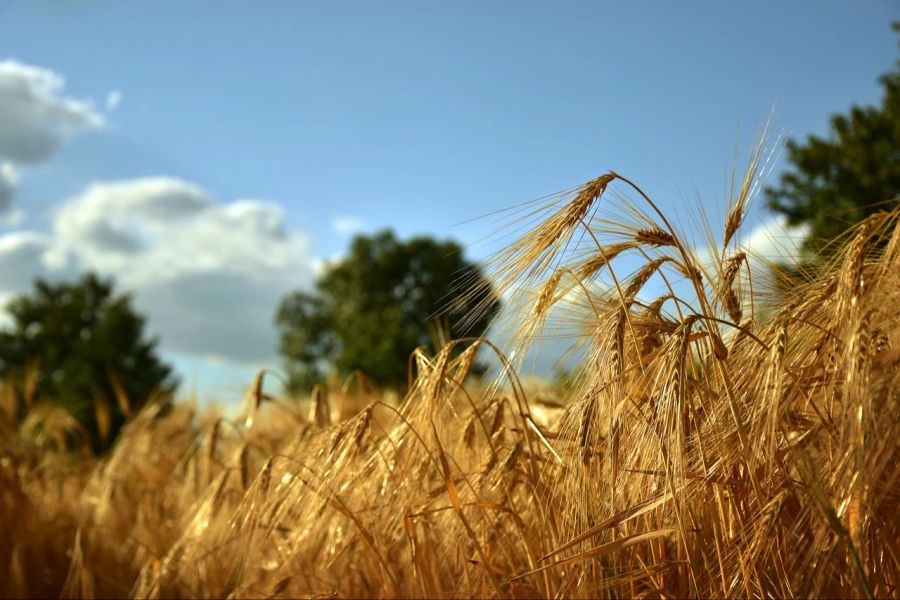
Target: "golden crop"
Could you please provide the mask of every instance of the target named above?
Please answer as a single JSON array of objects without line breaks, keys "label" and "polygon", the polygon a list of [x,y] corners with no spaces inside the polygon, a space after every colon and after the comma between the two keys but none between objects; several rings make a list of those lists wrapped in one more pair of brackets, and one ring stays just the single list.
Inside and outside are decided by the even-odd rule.
[{"label": "golden crop", "polygon": [[[900,212],[878,214],[848,233],[847,243],[812,276],[776,296],[762,281],[771,267],[734,244],[760,162],[756,155],[726,214],[721,243],[703,253],[693,250],[651,199],[629,180],[612,172],[525,211],[526,230],[487,266],[495,284],[517,307],[511,348],[505,354],[485,340],[451,341],[436,356],[419,349],[412,357],[414,380],[406,397],[397,403],[362,385],[355,391],[315,392],[311,407],[266,397],[261,373],[238,420],[210,417],[179,405],[166,413],[153,403],[132,419],[108,457],[53,452],[54,436],[67,436],[78,426],[58,410],[37,404],[26,428],[4,420],[0,456],[0,594],[20,596],[261,597],[899,597],[900,577]],[[570,335],[584,370],[578,388],[550,403],[531,393],[515,376],[523,350],[546,335]],[[478,348],[498,355],[506,367],[497,383],[482,386],[462,385]],[[663,292],[647,298],[653,281]]]}]

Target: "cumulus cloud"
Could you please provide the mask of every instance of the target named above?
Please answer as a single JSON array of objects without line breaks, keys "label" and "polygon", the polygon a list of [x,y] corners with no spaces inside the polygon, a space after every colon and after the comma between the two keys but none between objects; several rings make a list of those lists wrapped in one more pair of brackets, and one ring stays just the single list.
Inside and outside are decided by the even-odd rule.
[{"label": "cumulus cloud", "polygon": [[746,251],[754,256],[768,260],[794,262],[799,256],[799,251],[805,238],[808,234],[808,227],[804,226],[792,227],[787,226],[785,218],[781,216],[772,217],[753,228],[747,235],[740,238],[739,246]]},{"label": "cumulus cloud", "polygon": [[24,164],[41,162],[50,157],[68,137],[77,133],[99,128],[104,125],[103,116],[88,102],[64,96],[65,81],[62,76],[50,70],[22,63],[15,60],[2,60],[0,64],[0,129],[0,156],[17,163]]},{"label": "cumulus cloud", "polygon": [[286,228],[284,210],[278,205],[257,200],[241,200],[220,204],[198,185],[175,178],[155,177],[132,180],[93,183],[77,196],[62,203],[54,213],[52,245],[60,255],[72,256],[80,269],[92,269],[115,278],[121,289],[134,290],[136,306],[148,316],[151,330],[162,338],[164,347],[170,351],[246,362],[272,360],[277,346],[272,320],[279,298],[292,289],[308,284],[314,268],[309,239],[304,233]]},{"label": "cumulus cloud", "polygon": [[122,258],[139,251],[143,244],[153,242],[144,238],[162,235],[170,223],[179,222],[213,205],[213,200],[199,187],[181,180],[162,177],[155,177],[126,181],[93,183],[79,196],[66,202],[56,210],[54,221],[55,230],[61,239],[74,247],[94,265],[102,268],[121,263]]},{"label": "cumulus cloud", "polygon": [[[762,266],[761,260],[782,263],[793,263],[799,259],[803,242],[809,232],[807,226],[790,227],[783,216],[770,216],[751,228],[747,225],[739,231],[734,242],[737,250],[746,252],[750,256],[753,263]],[[696,252],[697,261],[708,269],[713,269],[715,262],[715,254],[719,248],[701,247]]]},{"label": "cumulus cloud", "polygon": [[0,301],[29,289],[35,276],[58,281],[89,269],[114,278],[120,291],[133,291],[136,308],[147,316],[150,333],[160,336],[164,351],[242,362],[272,362],[275,358],[277,337],[272,321],[279,299],[290,290],[310,284],[314,269],[309,240],[305,233],[287,228],[282,207],[258,200],[240,200],[227,203],[217,202],[207,191],[189,182],[165,176],[90,184],[82,193],[61,203],[52,215],[52,231],[47,234],[23,231],[0,235]]},{"label": "cumulus cloud", "polygon": [[295,273],[282,273],[283,279],[279,281],[274,273],[254,278],[231,269],[224,268],[220,270],[207,270],[183,273],[156,281],[147,281],[138,287],[135,300],[138,309],[149,315],[154,333],[159,335],[167,349],[191,355],[214,359],[224,359],[241,363],[273,363],[276,359],[276,334],[273,322],[274,313],[281,296],[302,280],[302,270]]},{"label": "cumulus cloud", "polygon": [[337,233],[343,235],[352,235],[360,232],[366,229],[366,223],[360,218],[353,216],[343,216],[334,218],[331,223],[333,230]]}]

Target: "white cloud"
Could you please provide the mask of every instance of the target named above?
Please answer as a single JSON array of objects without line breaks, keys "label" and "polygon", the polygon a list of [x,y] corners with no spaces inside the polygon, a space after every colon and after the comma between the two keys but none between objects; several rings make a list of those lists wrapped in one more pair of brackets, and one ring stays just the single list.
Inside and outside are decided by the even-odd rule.
[{"label": "white cloud", "polygon": [[[783,216],[770,216],[765,220],[760,222],[751,229],[746,226],[737,233],[733,243],[735,251],[744,251],[749,255],[752,263],[757,266],[762,266],[764,261],[782,263],[793,263],[799,259],[803,242],[807,235],[808,230],[807,226],[788,227]],[[714,253],[718,252],[719,248],[714,249],[707,246],[695,250],[697,261],[707,269],[713,269],[715,264]]]},{"label": "white cloud", "polygon": [[224,267],[217,270],[210,269],[183,273],[168,278],[145,282],[136,288],[135,302],[138,309],[148,315],[153,332],[161,338],[164,349],[211,359],[224,359],[241,363],[268,362],[269,366],[276,366],[276,333],[273,319],[280,297],[302,281],[302,266],[297,274],[271,272],[255,278],[228,268]]},{"label": "white cloud", "polygon": [[307,234],[286,228],[283,210],[277,205],[252,199],[220,204],[201,188],[183,180],[164,177],[92,183],[82,193],[61,203],[53,215],[53,233],[16,232],[0,235],[0,299],[28,290],[34,277],[61,279],[89,269],[114,278],[119,291],[133,291],[136,308],[147,316],[150,333],[161,337],[163,351],[248,363],[274,362],[276,353],[276,332],[272,321],[279,300],[286,292],[310,284],[314,266]]},{"label": "white cloud", "polygon": [[366,229],[367,226],[365,222],[359,218],[354,216],[344,216],[340,217],[332,218],[331,224],[334,231],[339,234],[349,236],[360,232]]},{"label": "white cloud", "polygon": [[105,102],[105,106],[108,111],[115,111],[121,103],[123,99],[123,93],[119,90],[112,90],[107,94]]},{"label": "white cloud", "polygon": [[0,215],[3,215],[10,210],[12,202],[12,198],[15,192],[17,184],[17,175],[13,167],[8,163],[0,163]]},{"label": "white cloud", "polygon": [[243,361],[272,360],[277,344],[272,320],[279,298],[292,289],[305,285],[311,280],[314,266],[307,235],[285,226],[283,209],[277,205],[256,200],[240,200],[224,204],[216,202],[204,189],[185,181],[164,176],[122,181],[93,183],[81,194],[64,202],[54,214],[54,243],[60,252],[76,257],[79,267],[115,277],[121,289],[134,290],[136,306],[149,317],[151,332],[160,335],[166,350]]},{"label": "white cloud", "polygon": [[753,228],[747,235],[739,237],[738,246],[753,256],[772,261],[779,261],[794,262],[798,257],[804,240],[808,234],[807,226],[788,227],[783,216],[772,217]]},{"label": "white cloud", "polygon": [[156,177],[125,181],[93,183],[77,197],[68,201],[56,210],[54,221],[55,230],[61,239],[74,247],[94,265],[99,268],[108,268],[120,264],[123,258],[138,251],[145,242],[145,237],[164,234],[168,225],[213,206],[214,201],[199,187],[181,180],[162,177]]},{"label": "white cloud", "polygon": [[0,66],[0,156],[14,162],[24,164],[41,162],[50,157],[66,139],[77,133],[99,128],[104,125],[104,119],[89,102],[63,96],[65,82],[62,76],[50,70],[21,63],[15,60],[2,60]]}]

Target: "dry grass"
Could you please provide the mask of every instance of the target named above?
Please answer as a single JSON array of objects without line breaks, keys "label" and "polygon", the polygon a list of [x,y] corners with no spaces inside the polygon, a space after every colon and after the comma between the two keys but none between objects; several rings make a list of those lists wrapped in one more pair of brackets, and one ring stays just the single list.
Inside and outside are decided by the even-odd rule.
[{"label": "dry grass", "polygon": [[[900,213],[878,215],[860,226],[818,278],[797,284],[774,304],[772,295],[751,285],[751,268],[768,268],[733,246],[753,177],[746,178],[729,212],[714,265],[703,264],[649,198],[629,181],[611,172],[529,214],[541,218],[491,264],[495,282],[522,302],[514,352],[539,339],[546,327],[571,338],[586,371],[581,387],[565,399],[533,394],[515,378],[515,362],[485,341],[464,341],[466,352],[414,353],[415,383],[403,401],[387,400],[360,381],[355,391],[314,392],[310,408],[267,398],[263,377],[251,388],[242,416],[235,421],[196,414],[183,405],[166,412],[153,405],[134,417],[109,455],[101,459],[53,451],[78,426],[60,414],[44,414],[30,435],[5,418],[0,457],[0,591],[3,595],[187,597],[900,597],[900,315]],[[478,345],[507,364],[503,382],[480,389],[462,385]],[[661,296],[644,298],[653,281]]]}]

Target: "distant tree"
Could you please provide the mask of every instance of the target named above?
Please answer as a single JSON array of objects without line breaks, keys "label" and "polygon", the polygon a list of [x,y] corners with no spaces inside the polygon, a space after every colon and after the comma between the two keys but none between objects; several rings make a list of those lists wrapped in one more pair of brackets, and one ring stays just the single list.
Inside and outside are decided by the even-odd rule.
[{"label": "distant tree", "polygon": [[276,322],[280,330],[280,349],[287,362],[290,389],[296,392],[309,388],[321,380],[328,369],[344,375],[360,370],[379,384],[394,387],[406,385],[409,354],[417,347],[428,345],[430,340],[429,326],[435,316],[453,300],[453,287],[464,274],[470,284],[480,284],[480,295],[453,303],[444,314],[454,336],[464,332],[451,329],[481,301],[487,301],[491,307],[467,328],[466,335],[482,336],[499,306],[481,271],[462,257],[462,249],[456,242],[417,237],[402,243],[388,230],[369,236],[356,236],[346,257],[328,267],[316,282],[314,293],[295,291],[283,299],[277,311]]},{"label": "distant tree", "polygon": [[[806,244],[808,250],[817,251],[850,227],[876,211],[900,207],[900,61],[894,70],[883,75],[879,80],[885,90],[880,107],[852,106],[849,115],[834,115],[831,119],[831,135],[826,139],[811,134],[803,144],[792,139],[786,143],[787,157],[793,169],[781,175],[780,186],[766,189],[769,207],[776,212],[785,215],[790,225],[806,224],[811,228]],[[894,31],[900,31],[900,24],[894,23]]]},{"label": "distant tree", "polygon": [[144,319],[134,311],[129,295],[114,295],[111,282],[89,273],[77,282],[54,284],[37,279],[32,293],[20,295],[8,303],[7,312],[12,320],[12,329],[0,332],[0,378],[9,385],[15,385],[18,397],[33,396],[37,402],[55,402],[69,410],[86,428],[95,451],[102,451],[110,445],[124,422],[127,412],[138,409],[155,391],[169,396],[177,385],[170,368],[157,357],[155,350],[156,341],[144,338]]}]

